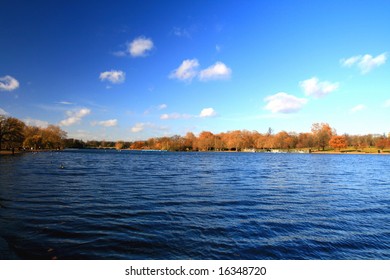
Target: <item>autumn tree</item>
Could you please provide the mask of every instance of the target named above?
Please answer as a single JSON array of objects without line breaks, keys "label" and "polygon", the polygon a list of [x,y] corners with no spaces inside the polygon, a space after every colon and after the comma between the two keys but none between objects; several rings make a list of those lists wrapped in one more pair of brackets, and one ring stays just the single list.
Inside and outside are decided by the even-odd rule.
[{"label": "autumn tree", "polygon": [[63,148],[64,142],[65,138],[66,140],[67,133],[64,131],[58,126],[53,125],[49,125],[46,129],[45,127],[42,132],[44,144],[46,149],[58,149]]},{"label": "autumn tree", "polygon": [[225,138],[225,142],[228,149],[231,150],[239,151],[242,147],[243,143],[243,136],[241,131],[239,130],[234,130],[236,131],[231,131],[226,133]]},{"label": "autumn tree", "polygon": [[330,140],[335,133],[334,129],[333,129],[326,123],[314,123],[311,130],[314,136],[315,142],[318,147],[318,149],[322,149],[323,151],[326,149],[324,148],[328,146]]},{"label": "autumn tree", "polygon": [[169,150],[173,149],[173,144],[172,140],[168,137],[161,137],[159,140],[159,141],[161,144],[161,149],[164,150]]},{"label": "autumn tree", "polygon": [[0,115],[0,151],[2,146],[1,146],[3,142],[3,137],[4,139],[7,134],[8,132],[6,129],[6,123],[7,117],[3,115]]},{"label": "autumn tree", "polygon": [[197,146],[200,149],[198,150],[208,151],[213,149],[214,147],[214,141],[215,139],[214,134],[209,131],[202,131],[198,137]]},{"label": "autumn tree", "polygon": [[143,141],[136,141],[132,143],[130,147],[130,149],[134,149],[136,150],[143,149],[145,146],[145,142]]},{"label": "autumn tree", "polygon": [[254,145],[254,148],[259,149],[263,149],[267,146],[267,142],[268,136],[260,133],[256,131],[255,131],[252,136]]},{"label": "autumn tree", "polygon": [[184,149],[187,150],[193,150],[195,142],[196,142],[196,137],[193,132],[189,132],[185,135],[184,140]]},{"label": "autumn tree", "polygon": [[267,133],[265,135],[265,141],[264,145],[265,144],[264,148],[267,149],[273,149],[275,145],[275,141],[274,137],[275,138],[273,133],[273,129],[270,127],[269,126]]},{"label": "autumn tree", "polygon": [[312,133],[301,133],[298,135],[297,144],[296,148],[313,148],[315,144],[315,142],[314,137]]},{"label": "autumn tree", "polygon": [[346,148],[347,146],[347,140],[345,136],[339,136],[335,135],[330,139],[329,144],[332,148],[340,150],[342,148]]},{"label": "autumn tree", "polygon": [[241,147],[244,149],[250,149],[254,148],[255,144],[254,143],[254,136],[253,138],[254,133],[251,133],[253,132],[247,130],[243,130],[242,132],[241,130],[241,135],[242,143]]},{"label": "autumn tree", "polygon": [[24,130],[24,134],[25,138],[23,143],[23,147],[27,148],[40,149],[59,149],[65,147],[66,132],[59,127],[54,125],[50,125],[46,128],[41,128],[33,126],[25,126]]},{"label": "autumn tree", "polygon": [[5,143],[5,147],[14,149],[22,146],[24,139],[24,130],[25,124],[21,121],[15,118],[11,117],[0,116],[0,150]]},{"label": "autumn tree", "polygon": [[384,137],[382,138],[381,138],[376,141],[376,145],[375,146],[380,149],[389,148],[390,148],[390,139]]},{"label": "autumn tree", "polygon": [[221,151],[226,149],[226,145],[221,136],[221,134],[217,134],[219,135],[214,135],[214,147],[216,151]]},{"label": "autumn tree", "polygon": [[288,137],[288,133],[284,131],[280,131],[282,132],[277,133],[274,138],[274,144],[276,148],[280,148],[282,149],[286,148],[286,140]]},{"label": "autumn tree", "polygon": [[124,141],[117,141],[115,144],[115,149],[118,150],[122,150],[124,147]]},{"label": "autumn tree", "polygon": [[37,150],[42,147],[42,132],[40,128],[35,126],[26,126],[24,130],[25,139],[23,143],[23,147],[30,148]]}]

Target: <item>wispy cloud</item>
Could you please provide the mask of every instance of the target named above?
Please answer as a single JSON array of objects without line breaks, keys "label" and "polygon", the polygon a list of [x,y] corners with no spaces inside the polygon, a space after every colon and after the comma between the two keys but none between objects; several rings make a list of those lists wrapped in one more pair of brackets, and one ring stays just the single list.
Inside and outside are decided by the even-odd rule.
[{"label": "wispy cloud", "polygon": [[156,106],[153,106],[149,107],[146,111],[145,109],[144,115],[147,115],[154,111],[160,111],[166,109],[168,106],[165,104],[160,104]]},{"label": "wispy cloud", "polygon": [[214,80],[225,79],[229,79],[231,76],[232,70],[223,63],[218,61],[218,62],[203,70],[199,72],[199,79],[202,81]]},{"label": "wispy cloud", "polygon": [[361,56],[354,56],[352,57],[344,59],[346,58],[344,58],[340,60],[340,63],[343,65],[341,66],[347,67],[351,67],[358,62],[361,58]]},{"label": "wispy cloud", "polygon": [[35,119],[29,118],[24,119],[23,120],[27,125],[31,126],[35,126],[43,128],[45,128],[49,126],[49,122]]},{"label": "wispy cloud", "polygon": [[168,106],[165,104],[161,104],[156,107],[160,110],[166,109]]},{"label": "wispy cloud", "polygon": [[302,81],[299,83],[300,87],[304,90],[305,95],[310,96],[317,98],[321,98],[325,96],[338,89],[339,87],[339,83],[334,83],[327,81],[322,81],[321,83],[317,77],[312,77],[312,78]]},{"label": "wispy cloud", "polygon": [[185,28],[175,27],[173,28],[171,33],[176,36],[179,37],[191,38],[191,35],[189,30]]},{"label": "wispy cloud", "polygon": [[131,129],[131,130],[133,133],[137,133],[143,131],[145,128],[146,124],[144,123],[136,123]]},{"label": "wispy cloud", "polygon": [[110,70],[112,71],[101,72],[99,77],[101,81],[108,81],[112,83],[112,84],[116,84],[123,83],[125,80],[125,72],[118,70]]},{"label": "wispy cloud", "polygon": [[132,127],[130,131],[133,133],[142,135],[143,136],[138,139],[147,139],[144,137],[157,137],[155,136],[162,134],[160,133],[166,134],[170,129],[169,127],[165,126],[159,126],[155,124],[148,122],[144,123],[137,123]]},{"label": "wispy cloud", "polygon": [[197,68],[199,67],[199,63],[197,59],[187,59],[186,61],[185,59],[177,69],[173,70],[169,76],[169,78],[174,79],[176,79],[184,81],[191,81],[197,74],[198,73]]},{"label": "wispy cloud", "polygon": [[361,73],[362,74],[366,74],[373,70],[373,69],[385,64],[385,63],[387,59],[387,53],[383,53],[379,55],[375,57],[374,58],[371,54],[359,55],[348,58],[344,58],[340,60],[341,65],[345,67],[351,67],[355,66],[360,69]]},{"label": "wispy cloud", "polygon": [[11,76],[7,75],[3,77],[0,77],[0,91],[12,91],[18,88],[19,86],[19,82],[14,78]]},{"label": "wispy cloud", "polygon": [[161,120],[165,120],[178,119],[188,119],[192,117],[191,115],[187,114],[173,113],[169,113],[171,114],[162,114],[160,117]]},{"label": "wispy cloud", "polygon": [[118,122],[117,119],[112,119],[108,120],[95,122],[92,122],[92,125],[97,125],[105,127],[112,127],[117,126]]},{"label": "wispy cloud", "polygon": [[357,105],[350,109],[350,113],[355,113],[359,111],[361,111],[367,108],[366,107],[366,106],[362,104],[358,104],[360,105]]},{"label": "wispy cloud", "polygon": [[147,37],[140,36],[132,41],[128,46],[128,51],[132,57],[142,57],[147,55],[149,51],[150,51],[154,48],[154,44],[152,40],[149,38],[145,38]]},{"label": "wispy cloud", "polygon": [[388,108],[390,108],[390,99],[389,99],[385,101],[383,105],[383,107]]},{"label": "wispy cloud", "polygon": [[93,134],[89,131],[79,129],[75,131],[69,131],[68,136],[70,138],[85,140],[85,141],[92,140],[102,140],[101,135],[97,136]]},{"label": "wispy cloud", "polygon": [[202,110],[199,115],[199,117],[203,118],[214,117],[218,114],[217,113],[214,109],[210,107],[211,108],[206,108],[202,109]]},{"label": "wispy cloud", "polygon": [[9,115],[9,113],[4,110],[5,109],[0,108],[0,115]]},{"label": "wispy cloud", "polygon": [[82,119],[83,118],[91,113],[91,110],[87,108],[81,108],[83,109],[75,110],[70,110],[66,112],[66,114],[68,117],[60,122],[60,125],[63,126],[70,126],[74,124],[79,124]]},{"label": "wispy cloud", "polygon": [[270,111],[273,113],[293,113],[297,112],[303,108],[303,106],[309,101],[305,98],[299,98],[289,94],[283,92],[279,92],[279,93],[267,97],[263,100],[268,103],[265,107],[265,109]]},{"label": "wispy cloud", "polygon": [[61,101],[57,103],[60,103],[58,104],[67,105],[73,105],[73,103],[66,101]]}]

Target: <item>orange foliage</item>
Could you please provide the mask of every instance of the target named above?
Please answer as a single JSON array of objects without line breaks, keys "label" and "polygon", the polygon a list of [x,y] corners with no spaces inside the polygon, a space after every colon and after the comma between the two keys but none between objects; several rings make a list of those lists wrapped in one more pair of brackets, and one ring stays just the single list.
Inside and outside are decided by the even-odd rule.
[{"label": "orange foliage", "polygon": [[337,149],[346,148],[347,146],[347,141],[345,136],[332,136],[332,137],[329,142],[329,144],[332,148]]},{"label": "orange foliage", "polygon": [[383,138],[379,139],[376,143],[376,147],[380,148],[378,149],[390,148],[390,139],[388,138]]},{"label": "orange foliage", "polygon": [[323,150],[325,149],[333,135],[337,134],[336,133],[335,130],[330,127],[329,124],[325,123],[314,123],[312,126],[312,132],[314,136],[317,146]]}]

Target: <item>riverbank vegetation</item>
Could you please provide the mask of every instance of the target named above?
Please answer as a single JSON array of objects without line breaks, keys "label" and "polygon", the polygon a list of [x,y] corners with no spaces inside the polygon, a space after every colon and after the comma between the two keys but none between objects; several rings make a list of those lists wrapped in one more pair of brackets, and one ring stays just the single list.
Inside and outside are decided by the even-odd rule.
[{"label": "riverbank vegetation", "polygon": [[261,133],[257,131],[238,130],[214,134],[209,131],[203,131],[197,137],[193,132],[188,132],[185,136],[175,135],[171,137],[165,137],[151,138],[147,140],[130,142],[122,141],[113,142],[105,141],[85,141],[74,139],[66,139],[66,146],[73,148],[107,148],[118,149],[151,150],[186,151],[276,151],[322,152],[369,153],[390,152],[390,137],[385,135],[350,135],[346,134],[342,135],[337,135],[336,130],[332,128],[327,123],[316,123],[312,125],[311,132],[303,133],[299,133],[282,131],[275,134],[270,128],[266,133]]},{"label": "riverbank vegetation", "polygon": [[14,153],[15,151],[26,150],[48,150],[61,149],[65,148],[65,141],[67,134],[60,127],[53,125],[43,128],[27,125],[22,121],[12,117],[8,117],[0,115],[0,151],[4,149],[3,153]]},{"label": "riverbank vegetation", "polygon": [[257,131],[237,130],[215,134],[209,131],[203,131],[197,136],[190,131],[184,136],[178,135],[152,138],[142,141],[87,141],[66,138],[67,134],[59,126],[51,125],[45,128],[30,126],[15,118],[0,116],[0,149],[7,150],[35,150],[73,148],[90,148],[150,150],[185,151],[282,151],[313,152],[341,152],[348,153],[355,152],[367,153],[390,152],[390,135],[375,135],[371,134],[363,135],[338,135],[335,129],[326,123],[316,123],[312,125],[310,132],[300,133],[283,131],[276,133],[270,128],[264,134]]}]

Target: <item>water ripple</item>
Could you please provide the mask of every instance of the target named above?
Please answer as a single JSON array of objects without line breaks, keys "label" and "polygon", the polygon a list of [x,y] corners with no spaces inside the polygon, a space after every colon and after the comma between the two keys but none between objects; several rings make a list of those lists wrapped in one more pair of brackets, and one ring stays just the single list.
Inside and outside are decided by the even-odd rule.
[{"label": "water ripple", "polygon": [[374,155],[319,155],[220,153],[156,153],[101,151],[86,151],[30,154],[0,158],[0,236],[7,241],[17,257],[25,259],[272,259],[390,259],[390,176],[387,171],[390,165],[390,157]]}]

